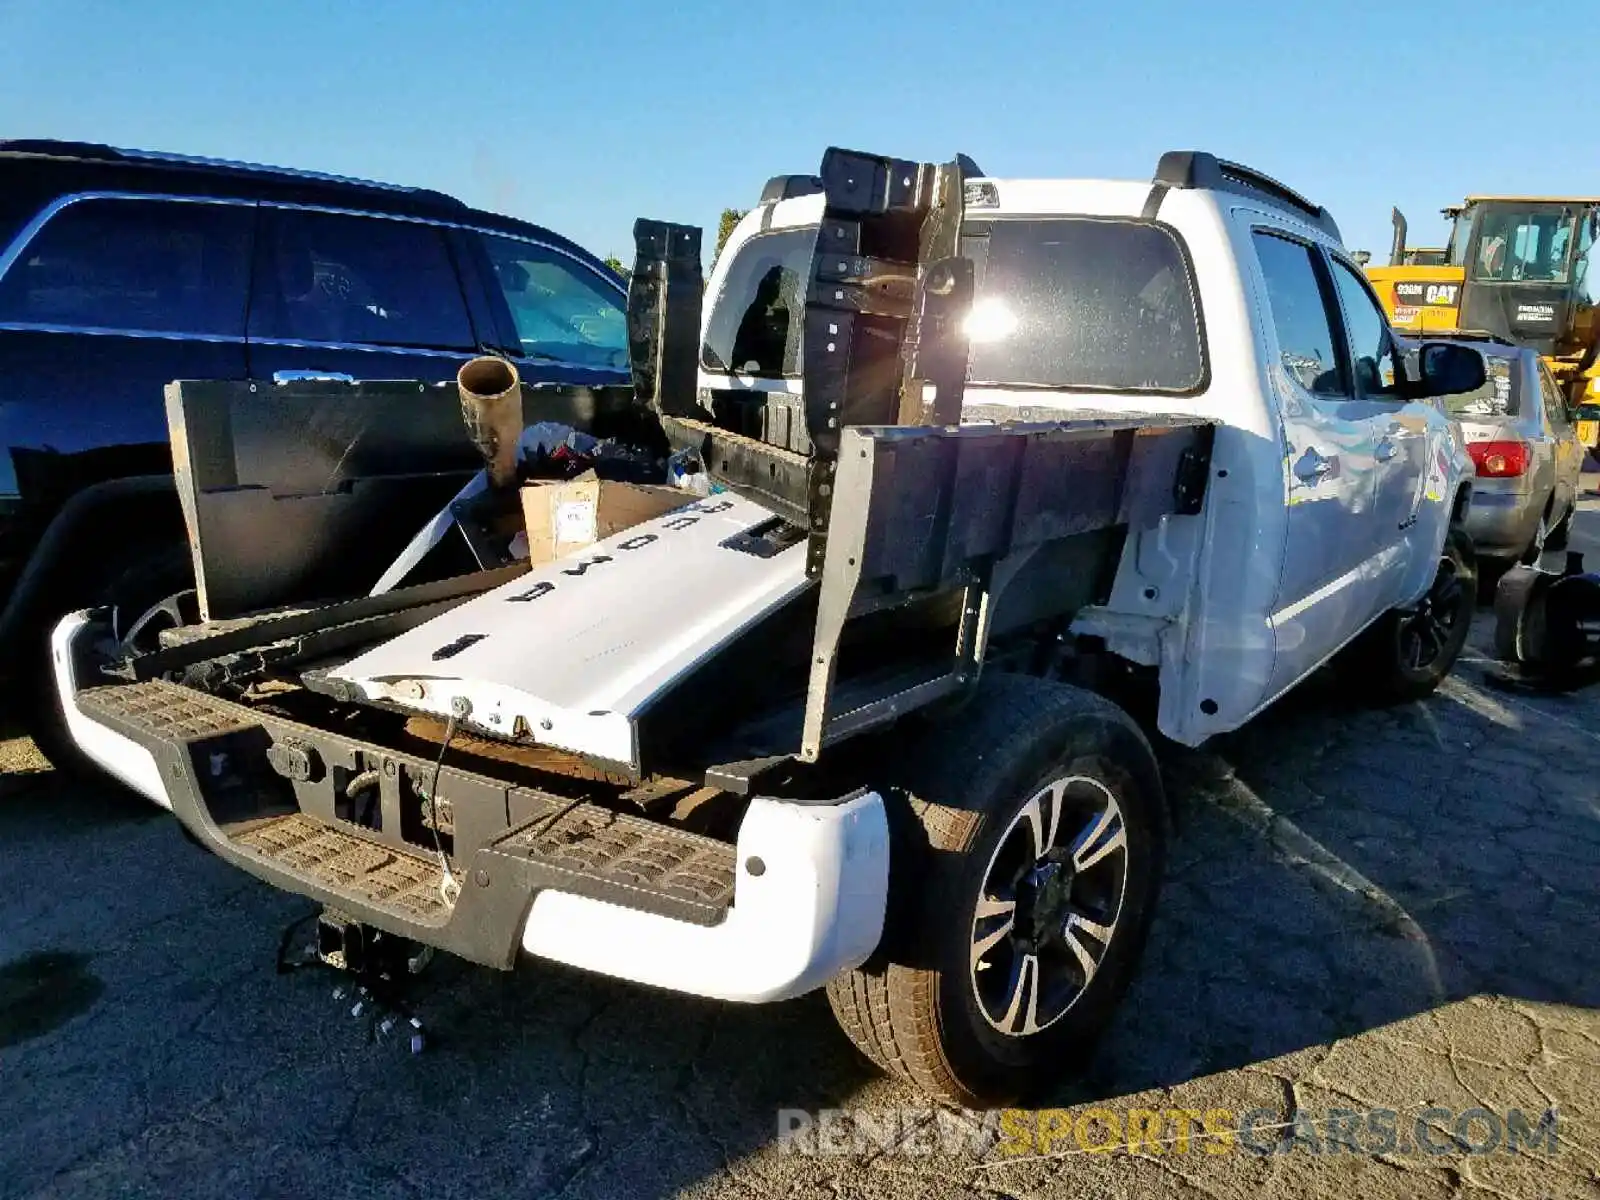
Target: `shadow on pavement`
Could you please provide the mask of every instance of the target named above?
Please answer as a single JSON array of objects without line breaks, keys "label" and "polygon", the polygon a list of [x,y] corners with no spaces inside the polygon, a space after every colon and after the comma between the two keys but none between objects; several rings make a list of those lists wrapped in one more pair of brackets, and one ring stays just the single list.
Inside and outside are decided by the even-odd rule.
[{"label": "shadow on pavement", "polygon": [[1600,979],[1583,951],[1600,931],[1600,811],[1590,770],[1600,738],[1600,698],[1591,693],[1560,697],[1510,697],[1482,686],[1487,660],[1473,649],[1433,700],[1386,711],[1356,707],[1328,680],[1313,681],[1248,727],[1201,750],[1167,754],[1168,782],[1187,810],[1145,968],[1088,1078],[1063,1088],[1058,1102],[1139,1091],[1266,1060],[1358,1033],[1480,993],[1600,1009]]}]

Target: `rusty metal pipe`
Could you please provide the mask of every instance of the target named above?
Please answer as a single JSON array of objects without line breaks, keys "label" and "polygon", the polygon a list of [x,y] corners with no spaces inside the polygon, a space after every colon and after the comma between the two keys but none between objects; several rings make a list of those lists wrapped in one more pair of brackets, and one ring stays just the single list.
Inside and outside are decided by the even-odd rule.
[{"label": "rusty metal pipe", "polygon": [[457,380],[464,421],[471,439],[485,459],[490,485],[496,488],[508,487],[516,483],[518,444],[522,429],[521,385],[517,369],[508,360],[495,356],[482,356],[468,361],[459,370]]}]

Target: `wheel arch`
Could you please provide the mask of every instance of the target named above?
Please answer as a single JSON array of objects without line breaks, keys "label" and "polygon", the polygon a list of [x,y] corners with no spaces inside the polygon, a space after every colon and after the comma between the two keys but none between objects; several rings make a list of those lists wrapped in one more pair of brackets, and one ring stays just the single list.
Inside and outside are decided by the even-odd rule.
[{"label": "wheel arch", "polygon": [[74,493],[49,522],[23,568],[0,617],[0,653],[15,662],[26,649],[26,641],[39,633],[58,608],[63,611],[109,574],[112,564],[125,562],[130,545],[184,538],[184,521],[173,475],[137,475],[104,480]]}]

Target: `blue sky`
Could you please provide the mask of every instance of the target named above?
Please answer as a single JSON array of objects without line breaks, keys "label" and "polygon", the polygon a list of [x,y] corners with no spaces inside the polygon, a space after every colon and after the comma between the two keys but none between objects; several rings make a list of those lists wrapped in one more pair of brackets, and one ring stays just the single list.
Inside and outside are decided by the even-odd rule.
[{"label": "blue sky", "polygon": [[1255,165],[1331,208],[1351,247],[1385,251],[1391,203],[1408,212],[1414,244],[1439,244],[1444,230],[1436,209],[1470,192],[1600,192],[1600,161],[1576,116],[1593,98],[1593,40],[1574,36],[1582,6],[1523,0],[1514,6],[1470,0],[1427,12],[1378,3],[1248,5],[1157,0],[1089,6],[1044,0],[957,4],[947,0],[816,0],[782,5],[601,0],[525,3],[385,1],[0,0],[0,136],[56,136],[297,166],[450,190],[472,203],[554,226],[600,253],[631,258],[631,219],[642,214],[713,227],[723,206],[747,207],[771,173],[812,171],[828,143],[921,159],[966,151],[990,174],[1148,177],[1163,149],[1202,148]]}]

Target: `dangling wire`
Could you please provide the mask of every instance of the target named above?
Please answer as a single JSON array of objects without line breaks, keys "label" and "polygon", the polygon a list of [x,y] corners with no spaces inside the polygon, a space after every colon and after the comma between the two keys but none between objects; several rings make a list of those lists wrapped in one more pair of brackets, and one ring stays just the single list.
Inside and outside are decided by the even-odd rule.
[{"label": "dangling wire", "polygon": [[440,886],[440,894],[446,906],[453,906],[461,890],[460,883],[452,873],[448,857],[442,847],[438,811],[438,789],[444,760],[456,729],[456,716],[453,711],[448,718],[444,736],[425,798],[430,805],[430,820],[433,842],[443,875]]}]

